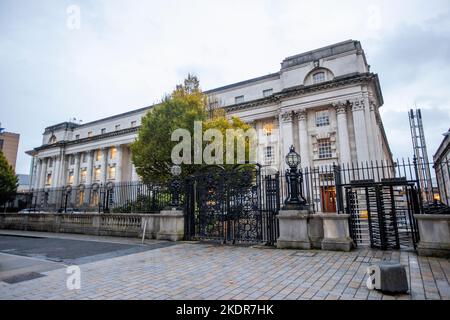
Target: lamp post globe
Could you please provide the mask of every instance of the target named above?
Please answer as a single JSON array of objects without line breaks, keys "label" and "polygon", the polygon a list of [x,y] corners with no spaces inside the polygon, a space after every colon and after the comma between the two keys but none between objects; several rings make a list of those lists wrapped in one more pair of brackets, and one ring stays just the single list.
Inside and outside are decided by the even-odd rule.
[{"label": "lamp post globe", "polygon": [[286,155],[285,160],[290,169],[286,171],[286,180],[288,188],[288,195],[285,201],[284,210],[293,210],[304,209],[307,205],[306,200],[303,198],[301,185],[302,181],[302,173],[298,171],[298,167],[301,163],[301,159],[300,155],[296,152],[294,146],[291,146],[288,154]]}]

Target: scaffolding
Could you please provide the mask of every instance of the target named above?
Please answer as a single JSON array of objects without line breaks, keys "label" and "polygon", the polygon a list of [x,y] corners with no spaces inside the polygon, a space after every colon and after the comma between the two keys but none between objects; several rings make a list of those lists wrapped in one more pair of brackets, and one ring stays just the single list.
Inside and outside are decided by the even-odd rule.
[{"label": "scaffolding", "polygon": [[419,184],[421,189],[422,195],[424,200],[431,203],[433,200],[433,191],[431,173],[426,144],[423,127],[421,111],[419,108],[415,110],[411,109],[409,113],[409,117],[412,141],[413,148],[414,152],[414,156],[417,162],[418,176]]}]

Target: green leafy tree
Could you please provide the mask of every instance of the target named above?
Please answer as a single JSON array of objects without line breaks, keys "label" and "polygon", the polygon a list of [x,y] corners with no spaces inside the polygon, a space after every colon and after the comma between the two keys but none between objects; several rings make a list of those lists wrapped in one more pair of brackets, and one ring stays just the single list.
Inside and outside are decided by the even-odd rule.
[{"label": "green leafy tree", "polygon": [[[171,140],[172,132],[179,128],[188,130],[191,135],[191,158],[194,162],[194,121],[201,121],[203,133],[209,129],[218,129],[225,138],[227,129],[242,129],[244,132],[252,127],[236,117],[227,119],[222,109],[212,111],[207,108],[208,104],[207,97],[201,92],[198,79],[194,76],[189,75],[183,84],[177,85],[175,90],[169,95],[165,97],[161,103],[150,110],[144,118],[136,140],[131,146],[132,160],[135,165],[138,175],[143,178],[144,182],[150,183],[167,181],[171,176],[172,161],[171,157],[172,149],[180,142]],[[181,164],[182,176],[187,176],[199,170],[205,163],[200,164]],[[223,142],[224,162],[226,158],[226,140],[224,137]],[[246,157],[248,160],[248,149],[249,143],[247,138],[245,142],[246,148]],[[202,153],[208,143],[203,143]],[[229,162],[225,167],[230,167]],[[237,143],[233,148],[237,149]],[[235,151],[235,161],[237,156]]]},{"label": "green leafy tree", "polygon": [[18,180],[12,167],[7,161],[3,153],[0,150],[0,205],[3,205],[14,198],[14,194],[16,193],[18,184]]},{"label": "green leafy tree", "polygon": [[[178,85],[171,95],[166,96],[161,103],[150,110],[142,120],[142,124],[138,134],[137,140],[131,145],[132,156],[132,160],[136,167],[137,174],[146,182],[162,182],[167,180],[172,175],[170,170],[172,165],[171,154],[172,149],[178,142],[171,142],[171,135],[173,131],[179,128],[188,129],[193,136],[194,124],[195,121],[203,121],[208,117],[205,111],[206,99],[199,87],[199,83],[196,77],[189,75],[183,85]],[[183,165],[182,170],[183,174],[187,174],[195,170],[194,166]]]}]

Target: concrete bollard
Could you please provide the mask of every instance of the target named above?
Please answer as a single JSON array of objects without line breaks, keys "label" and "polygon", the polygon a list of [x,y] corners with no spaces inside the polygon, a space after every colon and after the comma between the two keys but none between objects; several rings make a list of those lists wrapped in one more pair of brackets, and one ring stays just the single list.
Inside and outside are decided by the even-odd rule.
[{"label": "concrete bollard", "polygon": [[369,276],[366,284],[367,284],[368,289],[372,290],[376,289],[387,293],[407,293],[409,288],[408,283],[406,271],[405,267],[398,263],[383,262],[379,264],[368,267],[367,272]]}]

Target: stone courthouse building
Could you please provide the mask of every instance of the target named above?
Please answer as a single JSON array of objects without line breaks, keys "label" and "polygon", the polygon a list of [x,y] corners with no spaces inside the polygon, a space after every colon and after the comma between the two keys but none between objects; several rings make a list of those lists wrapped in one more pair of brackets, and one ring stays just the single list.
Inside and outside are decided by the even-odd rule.
[{"label": "stone courthouse building", "polygon": [[[258,162],[284,170],[284,156],[293,144],[301,156],[303,167],[325,165],[335,163],[364,162],[372,160],[382,160],[391,162],[391,154],[379,111],[384,102],[377,74],[371,72],[360,42],[351,40],[315,50],[285,58],[278,72],[206,91],[212,108],[224,108],[229,116],[237,116],[254,126],[259,131],[258,152]],[[70,185],[74,186],[139,180],[131,160],[130,144],[135,140],[142,118],[152,108],[151,106],[83,124],[65,122],[45,128],[41,145],[26,153],[32,156],[32,188],[37,189]]]}]

